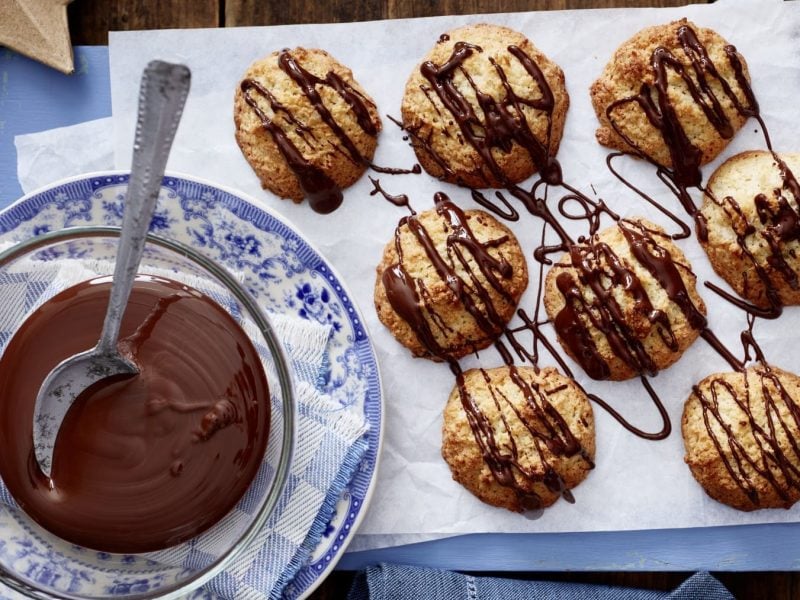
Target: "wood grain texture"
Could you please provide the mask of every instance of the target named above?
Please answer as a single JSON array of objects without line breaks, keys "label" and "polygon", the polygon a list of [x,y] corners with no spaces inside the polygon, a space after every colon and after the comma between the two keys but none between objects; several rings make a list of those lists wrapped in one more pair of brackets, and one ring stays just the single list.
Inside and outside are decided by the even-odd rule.
[{"label": "wood grain texture", "polygon": [[216,27],[221,25],[221,0],[77,0],[68,7],[68,14],[72,43],[76,45],[107,45],[109,31],[170,28]]},{"label": "wood grain texture", "polygon": [[656,7],[686,5],[688,0],[452,0],[390,0],[357,2],[349,0],[329,0],[322,2],[315,0],[297,0],[289,2],[265,2],[261,0],[225,0],[224,26],[284,24],[299,23],[347,22],[393,18],[423,17],[427,16],[565,9],[651,6]]}]

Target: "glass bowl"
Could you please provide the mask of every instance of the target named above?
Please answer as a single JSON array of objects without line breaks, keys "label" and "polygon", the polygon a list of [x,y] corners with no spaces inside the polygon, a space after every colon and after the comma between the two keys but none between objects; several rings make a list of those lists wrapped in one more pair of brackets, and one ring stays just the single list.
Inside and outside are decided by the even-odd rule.
[{"label": "glass bowl", "polygon": [[[11,499],[4,487],[0,488],[0,544],[6,546],[0,556],[0,581],[28,597],[47,599],[84,599],[109,598],[146,599],[183,597],[217,575],[241,554],[266,522],[276,505],[288,475],[294,440],[294,397],[290,364],[268,318],[232,273],[211,259],[178,242],[149,234],[138,273],[159,276],[196,288],[230,314],[245,331],[259,354],[269,385],[271,409],[267,447],[255,478],[235,508],[209,529],[185,543],[159,552],[123,555],[100,552],[64,541],[38,526],[19,508],[10,505]],[[0,304],[14,309],[0,309],[0,356],[30,311],[68,287],[92,278],[112,274],[120,230],[112,227],[74,227],[47,233],[17,244],[0,252]]]}]

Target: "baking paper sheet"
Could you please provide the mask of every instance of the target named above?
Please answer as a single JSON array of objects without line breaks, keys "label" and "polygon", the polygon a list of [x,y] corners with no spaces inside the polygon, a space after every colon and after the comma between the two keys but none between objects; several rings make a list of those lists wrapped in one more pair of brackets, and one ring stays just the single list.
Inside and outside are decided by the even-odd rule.
[{"label": "baking paper sheet", "polygon": [[[187,63],[193,71],[192,89],[168,167],[240,189],[291,220],[330,260],[344,278],[359,303],[377,351],[385,393],[385,436],[372,504],[353,547],[364,548],[473,532],[558,532],[666,528],[800,520],[800,508],[741,513],[708,499],[684,464],[679,414],[693,382],[729,366],[700,339],[677,365],[660,374],[653,382],[667,406],[675,429],[667,441],[651,442],[634,437],[596,406],[597,467],[575,491],[576,505],[560,501],[536,520],[483,504],[453,480],[440,454],[441,412],[454,381],[447,366],[411,357],[378,321],[372,303],[375,267],[403,211],[368,193],[373,188],[366,177],[345,192],[344,206],[331,215],[315,215],[306,204],[296,205],[264,191],[235,143],[232,111],[233,91],[250,62],[283,47],[322,47],[348,66],[377,103],[381,114],[397,116],[406,79],[443,32],[463,24],[485,22],[507,25],[523,32],[565,71],[571,105],[559,154],[566,180],[593,197],[594,191],[621,215],[644,215],[673,229],[666,220],[613,178],[604,165],[607,151],[594,141],[596,122],[587,91],[617,46],[643,27],[685,17],[721,33],[746,57],[762,111],[778,151],[799,151],[796,100],[800,91],[800,3],[729,1],[670,9],[592,10],[448,17],[347,24],[111,33],[110,60],[117,168],[129,167],[139,78],[145,63],[154,58]],[[572,367],[587,389],[607,399],[634,423],[647,430],[657,430],[661,422],[639,382],[601,383],[590,381],[576,365]],[[756,332],[768,359],[786,369],[800,373],[800,353],[796,351],[800,308],[789,308],[778,322],[759,321]],[[434,191],[443,190],[464,207],[475,207],[467,191],[423,175],[379,176],[387,192],[409,194],[417,211],[431,207]],[[711,327],[738,355],[740,331],[746,327],[745,315],[702,288]],[[400,130],[386,118],[374,162],[408,168],[416,161]],[[537,244],[541,222],[527,215],[511,226],[528,254],[532,278],[521,305],[532,313],[538,274],[531,252]],[[628,160],[619,163],[628,177],[679,212],[680,208],[647,165]],[[720,159],[704,169],[706,178],[723,159],[740,150],[764,147],[756,122],[749,121]],[[695,240],[680,242],[701,281],[719,281]],[[463,361],[463,365],[499,366],[502,361],[492,348]],[[568,228],[578,232],[585,225],[569,223]]]}]

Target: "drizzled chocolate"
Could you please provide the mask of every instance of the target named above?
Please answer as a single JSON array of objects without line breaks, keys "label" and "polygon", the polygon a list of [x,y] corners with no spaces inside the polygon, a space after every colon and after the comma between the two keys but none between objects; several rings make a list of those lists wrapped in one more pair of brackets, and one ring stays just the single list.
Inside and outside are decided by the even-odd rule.
[{"label": "drizzled chocolate", "polygon": [[682,50],[691,63],[691,71],[685,67],[682,61],[666,48],[659,46],[652,53],[651,64],[653,84],[643,83],[638,94],[617,100],[606,107],[605,114],[613,129],[637,155],[660,167],[666,167],[649,154],[618,125],[614,118],[614,111],[620,107],[634,103],[642,110],[650,124],[659,132],[668,151],[671,164],[671,177],[678,188],[699,187],[703,179],[699,168],[704,159],[701,150],[694,145],[679,118],[673,99],[670,95],[670,71],[679,76],[692,99],[700,108],[708,121],[723,139],[730,139],[736,131],[721,103],[720,92],[742,117],[758,116],[759,108],[744,71],[744,67],[734,46],[728,45],[723,49],[745,102],[741,101],[728,80],[722,76],[695,32],[688,24],[677,27],[676,35]]},{"label": "drizzled chocolate", "polygon": [[[590,467],[592,462],[573,435],[564,419],[552,405],[543,390],[528,383],[519,373],[507,351],[503,350],[512,381],[518,387],[534,417],[524,420],[526,429],[535,438],[538,456],[544,467],[543,473],[521,464],[513,437],[501,447],[496,441],[494,425],[481,410],[466,386],[463,373],[451,350],[443,348],[437,339],[436,330],[445,331],[446,326],[427,303],[423,287],[410,276],[403,266],[403,253],[400,237],[401,227],[409,227],[441,278],[489,337],[498,337],[505,325],[483,283],[472,273],[466,281],[460,277],[449,260],[457,260],[468,272],[474,263],[489,286],[509,302],[513,301],[503,286],[503,281],[512,275],[510,263],[489,254],[487,250],[506,241],[505,237],[483,243],[476,239],[463,212],[442,193],[435,196],[436,212],[445,219],[449,233],[447,240],[447,257],[440,254],[404,197],[400,202],[376,185],[375,192],[383,194],[390,201],[399,206],[407,206],[412,214],[402,219],[395,232],[395,246],[399,260],[383,272],[381,279],[391,306],[410,326],[430,357],[447,362],[455,376],[460,399],[484,459],[497,482],[514,490],[521,505],[527,509],[539,509],[542,501],[532,489],[533,484],[539,482],[571,501],[572,496],[557,473],[548,462],[547,454],[571,457],[579,453]],[[493,385],[486,372],[482,371],[497,406],[508,401]],[[506,433],[511,434],[505,421]]]},{"label": "drizzled chocolate", "polygon": [[[454,45],[450,58],[440,66],[428,60],[422,63],[419,70],[429,84],[421,88],[437,112],[440,106],[430,96],[434,93],[447,113],[443,116],[457,125],[461,141],[474,148],[485,168],[475,172],[487,183],[499,182],[506,186],[512,185],[506,174],[498,164],[492,151],[511,152],[514,142],[526,150],[542,178],[551,183],[559,183],[561,175],[559,166],[551,152],[552,116],[555,106],[553,93],[538,64],[523,49],[513,44],[506,49],[531,77],[531,89],[538,88],[540,97],[533,99],[520,96],[511,87],[505,70],[492,56],[488,59],[503,85],[503,98],[497,98],[479,88],[463,63],[476,52],[484,52],[480,46],[459,40]],[[436,152],[429,140],[419,135],[419,127],[406,129],[412,137],[412,145],[423,150],[436,162],[448,178],[459,179],[447,159]],[[545,139],[539,139],[528,122],[523,107],[533,108],[545,114],[548,124]],[[456,72],[462,73],[474,92],[480,115],[454,82]]]},{"label": "drizzled chocolate", "polygon": [[158,550],[193,537],[221,519],[245,492],[261,463],[268,437],[270,399],[260,359],[248,337],[228,314],[196,290],[159,278],[142,276],[135,282],[121,327],[122,344],[135,355],[142,372],[137,376],[99,382],[80,395],[65,417],[56,441],[50,480],[40,471],[33,450],[33,409],[38,389],[48,372],[63,359],[93,346],[99,337],[110,289],[110,278],[97,279],[72,287],[46,302],[29,317],[8,345],[0,361],[0,464],[0,475],[20,507],[46,529],[73,543],[108,552],[132,553]]},{"label": "drizzled chocolate", "polygon": [[[586,243],[573,245],[570,249],[568,263],[558,263],[553,269],[569,267],[556,275],[556,285],[564,300],[564,304],[553,320],[555,330],[573,358],[582,366],[589,376],[595,379],[606,379],[612,376],[610,368],[595,344],[592,329],[600,331],[607,340],[611,351],[634,373],[654,376],[659,368],[650,355],[632,321],[642,316],[658,333],[664,345],[673,352],[679,352],[679,347],[669,317],[664,311],[654,308],[651,298],[634,269],[607,244],[595,236]],[[681,273],[688,266],[676,264],[668,250],[658,242],[663,235],[635,221],[621,220],[616,224],[627,242],[631,257],[647,270],[669,299],[678,306],[693,329],[703,330],[707,321],[699,308],[692,301]],[[628,309],[618,297],[623,296],[632,302],[632,311]],[[591,296],[584,293],[584,289],[591,290]]]},{"label": "drizzled chocolate", "polygon": [[[403,228],[407,228],[421,246],[440,279],[447,285],[453,297],[474,319],[487,338],[495,338],[501,333],[506,321],[499,313],[490,290],[510,304],[515,302],[504,285],[512,276],[511,266],[506,259],[493,256],[488,250],[508,242],[507,236],[485,242],[479,241],[470,228],[467,217],[443,192],[435,194],[435,211],[444,220],[448,233],[445,254],[440,253],[427,230],[415,213],[402,219],[395,231],[395,248],[398,261],[383,271],[381,279],[391,306],[410,326],[425,348],[430,358],[445,360],[452,355],[462,355],[474,349],[474,342],[468,342],[466,347],[443,349],[437,339],[436,331],[444,338],[452,331],[431,306],[424,283],[411,277],[403,266],[404,256],[401,234]],[[464,278],[458,272],[463,268]],[[397,204],[406,204],[401,199]]]},{"label": "drizzled chocolate", "polygon": [[[541,177],[550,183],[559,183],[561,174],[556,160],[551,156],[549,146],[553,112],[555,105],[553,94],[538,65],[519,46],[511,45],[506,50],[519,61],[540,91],[541,95],[538,99],[523,98],[514,92],[509,83],[505,71],[493,57],[489,59],[503,85],[505,96],[501,99],[497,99],[478,88],[462,64],[475,52],[483,52],[479,46],[461,41],[455,43],[451,58],[441,66],[429,61],[423,62],[420,71],[457,125],[464,140],[474,148],[495,180],[505,183],[509,180],[491,152],[496,148],[508,154],[515,142],[525,149],[538,169]],[[532,132],[521,106],[528,106],[544,112],[548,120],[547,146]],[[463,73],[475,93],[476,99],[484,117],[480,119],[471,105],[452,80],[456,69]],[[426,150],[431,148],[427,143]]]},{"label": "drizzled chocolate", "polygon": [[[788,165],[775,151],[770,151],[782,184],[773,190],[770,196],[760,192],[752,200],[760,227],[749,220],[745,211],[736,199],[731,196],[719,198],[709,189],[705,189],[706,196],[725,213],[733,231],[740,254],[752,267],[742,272],[741,292],[747,297],[757,296],[755,305],[734,297],[714,284],[706,284],[725,299],[754,316],[765,318],[778,318],[782,313],[783,302],[773,278],[781,280],[792,290],[798,290],[800,286],[798,274],[787,260],[787,254],[795,252],[786,244],[800,240],[800,214],[798,210],[800,199],[800,186]],[[763,288],[763,295],[750,292],[749,278],[753,274]],[[704,228],[698,228],[698,235],[703,242],[708,242],[708,231]],[[759,246],[769,249],[764,261],[757,255]]]},{"label": "drizzled chocolate", "polygon": [[693,388],[693,393],[700,403],[703,421],[708,435],[732,480],[755,508],[762,506],[758,489],[765,485],[777,495],[787,509],[793,504],[800,493],[800,447],[797,436],[800,426],[800,406],[781,381],[786,375],[762,361],[760,365],[741,370],[738,377],[722,375],[712,376]]},{"label": "drizzled chocolate", "polygon": [[[331,142],[316,138],[308,125],[297,119],[290,109],[278,101],[272,91],[253,78],[242,80],[240,86],[244,99],[258,117],[264,130],[269,133],[287,164],[296,177],[313,210],[320,213],[330,213],[340,205],[343,197],[341,189],[331,177],[307,159],[288,135],[291,130],[311,147]],[[284,49],[279,53],[278,62],[280,69],[290,77],[338,141],[335,148],[355,164],[370,166],[385,173],[419,172],[414,169],[410,170],[375,167],[361,152],[334,117],[320,94],[318,87],[323,86],[331,88],[346,102],[358,125],[367,134],[373,137],[377,136],[381,124],[371,115],[375,108],[372,102],[335,72],[330,71],[323,77],[319,77],[306,70],[288,50]],[[271,116],[261,106],[257,96],[270,107]]]},{"label": "drizzled chocolate", "polygon": [[[522,97],[511,88],[504,68],[493,58],[488,59],[502,83],[504,96],[497,98],[480,89],[464,64],[475,53],[484,52],[480,46],[459,40],[454,45],[449,59],[441,65],[426,60],[419,68],[428,85],[422,90],[438,112],[441,105],[447,112],[440,117],[449,119],[458,126],[460,141],[474,148],[482,166],[474,172],[487,185],[498,182],[512,196],[523,204],[528,212],[543,219],[556,233],[561,243],[541,248],[536,253],[537,260],[545,260],[548,254],[566,249],[572,240],[543,198],[536,194],[536,188],[531,191],[524,189],[512,181],[498,163],[494,152],[509,153],[515,143],[526,151],[538,171],[541,184],[564,185],[560,164],[554,156],[555,145],[552,141],[555,97],[540,67],[532,57],[517,45],[509,45],[506,50],[525,70],[540,96],[534,99]],[[403,126],[411,139],[412,146],[425,152],[440,168],[445,178],[464,183],[446,158],[438,153],[431,142],[430,137],[421,133],[421,126]],[[518,220],[519,214],[502,192],[495,192],[497,203],[476,189],[471,189],[472,196],[480,205],[503,218],[514,221]],[[574,188],[567,186],[569,194],[558,207],[574,199],[595,216],[608,211],[604,204],[593,201]],[[530,107],[542,112],[547,120],[546,135],[541,140],[531,128],[523,108]],[[457,72],[463,74],[475,94],[477,107],[460,91],[453,78]],[[433,102],[431,94],[440,100],[440,104]]]},{"label": "drizzled chocolate", "polygon": [[[461,403],[483,458],[497,482],[515,491],[520,506],[527,510],[537,510],[542,508],[541,497],[533,490],[534,484],[541,483],[549,490],[561,494],[568,502],[574,502],[574,497],[552,465],[550,456],[559,457],[579,456],[590,469],[594,467],[592,460],[576,438],[564,418],[549,400],[548,396],[561,391],[565,386],[550,390],[544,388],[535,381],[530,381],[512,364],[508,364],[509,377],[525,400],[524,408],[516,405],[500,388],[484,368],[479,371],[487,387],[498,414],[511,414],[521,422],[533,441],[537,461],[541,466],[541,470],[531,465],[531,457],[523,459],[520,455],[518,444],[508,417],[490,420],[477,404],[465,382],[464,374],[457,370],[456,380]],[[501,444],[497,441],[498,433],[507,441]]]}]

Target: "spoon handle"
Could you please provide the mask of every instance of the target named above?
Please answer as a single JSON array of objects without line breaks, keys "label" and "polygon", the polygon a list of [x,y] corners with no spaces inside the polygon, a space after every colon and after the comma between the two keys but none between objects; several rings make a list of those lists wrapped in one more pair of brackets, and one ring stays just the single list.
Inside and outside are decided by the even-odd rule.
[{"label": "spoon handle", "polygon": [[125,207],[110,298],[101,336],[96,349],[104,353],[115,353],[122,319],[143,252],[146,237],[159,193],[169,153],[190,86],[190,70],[185,66],[152,60],[145,69],[141,80],[136,131],[131,173],[125,200]]}]

